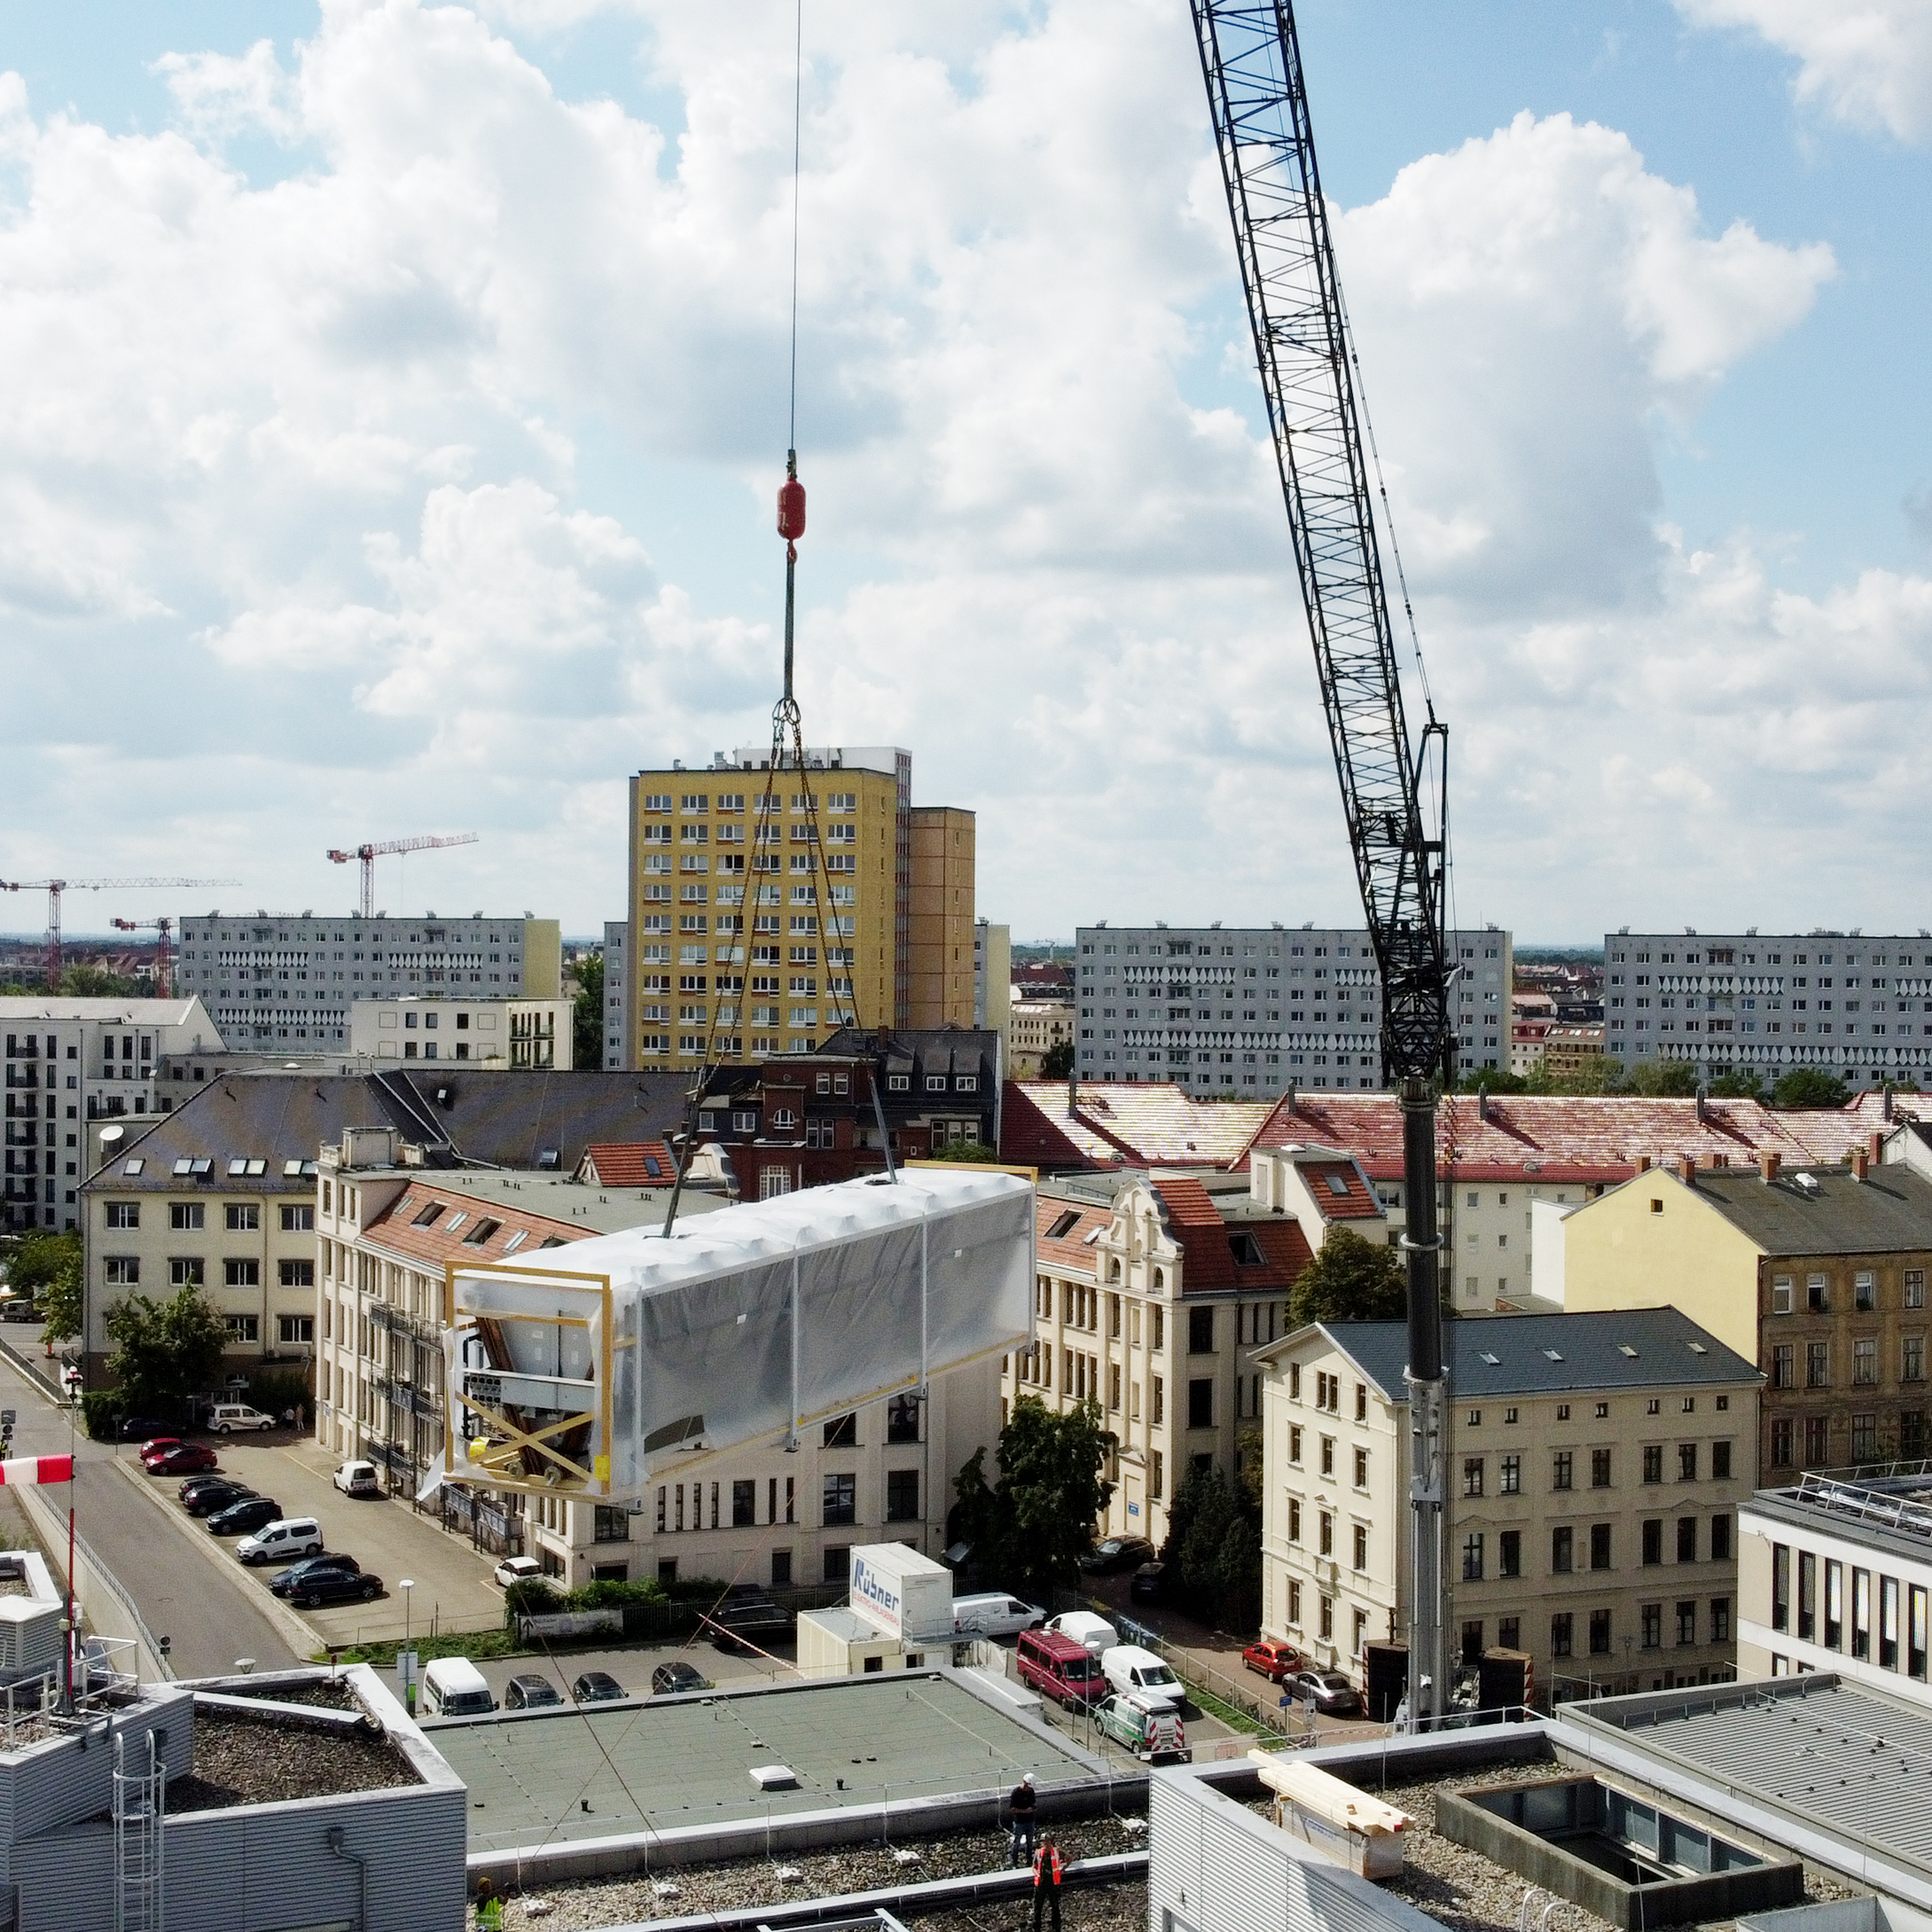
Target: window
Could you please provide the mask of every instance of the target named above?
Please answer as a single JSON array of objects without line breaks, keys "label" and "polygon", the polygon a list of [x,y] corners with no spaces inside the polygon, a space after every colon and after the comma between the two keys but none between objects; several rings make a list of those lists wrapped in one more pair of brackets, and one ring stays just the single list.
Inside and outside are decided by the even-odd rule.
[{"label": "window", "polygon": [[1662,1647],[1662,1603],[1647,1603],[1639,1607],[1640,1647],[1647,1650]]},{"label": "window", "polygon": [[223,1262],[223,1286],[229,1287],[252,1287],[260,1286],[260,1262],[253,1258],[229,1258]]},{"label": "window", "polygon": [[1713,1645],[1727,1643],[1731,1640],[1731,1600],[1728,1596],[1710,1599],[1709,1615],[1709,1640]]},{"label": "window", "polygon": [[1824,1592],[1825,1647],[1834,1650],[1842,1649],[1843,1636],[1844,1586],[1843,1565],[1841,1561],[1827,1560],[1824,1567]]},{"label": "window", "polygon": [[1829,1441],[1829,1419],[1825,1417],[1807,1417],[1804,1420],[1804,1459],[1808,1467],[1823,1467],[1830,1461]]},{"label": "window", "polygon": [[1302,1444],[1303,1430],[1299,1427],[1290,1427],[1288,1433],[1289,1448],[1287,1451],[1291,1464],[1301,1465],[1303,1454]]},{"label": "window", "polygon": [[1215,1310],[1210,1307],[1192,1309],[1189,1312],[1189,1352],[1194,1354],[1215,1353],[1214,1327]]},{"label": "window", "polygon": [[1789,1315],[1793,1310],[1794,1294],[1792,1278],[1788,1276],[1773,1277],[1772,1287],[1771,1313],[1777,1316]]},{"label": "window", "polygon": [[1814,1388],[1830,1387],[1829,1357],[1829,1344],[1822,1340],[1807,1343],[1807,1373],[1806,1386]]},{"label": "window", "polygon": [[1922,1382],[1925,1379],[1925,1335],[1921,1334],[1903,1336],[1901,1345],[1901,1380],[1907,1382]]},{"label": "window", "polygon": [[1358,1447],[1353,1451],[1354,1470],[1354,1486],[1359,1490],[1367,1489],[1369,1481],[1369,1451],[1365,1449]]},{"label": "window", "polygon": [[1922,1682],[1928,1679],[1928,1592],[1925,1586],[1912,1585],[1909,1592],[1907,1640],[1908,1654],[1907,1670],[1912,1677]]},{"label": "window", "polygon": [[1807,1277],[1808,1305],[1813,1312],[1829,1311],[1828,1278],[1821,1273],[1814,1273]]},{"label": "window", "polygon": [[1607,1447],[1592,1450],[1592,1487],[1597,1489],[1612,1487],[1612,1452]]},{"label": "window", "polygon": [[1732,1477],[1732,1443],[1726,1440],[1711,1443],[1711,1476],[1713,1481],[1726,1481]]},{"label": "window", "polygon": [[1856,1338],[1853,1344],[1853,1364],[1852,1382],[1854,1386],[1875,1386],[1877,1382],[1877,1341],[1875,1337]]},{"label": "window", "polygon": [[888,1400],[887,1413],[887,1440],[888,1443],[917,1443],[920,1439],[921,1406],[917,1395],[906,1393],[895,1396]]},{"label": "window", "polygon": [[857,1412],[852,1412],[826,1422],[823,1427],[823,1446],[828,1449],[856,1446],[858,1439],[856,1432]]},{"label": "window", "polygon": [[283,1345],[312,1343],[314,1339],[314,1317],[303,1315],[282,1315],[278,1318],[278,1340]]},{"label": "window", "polygon": [[1593,1570],[1607,1570],[1612,1568],[1612,1525],[1605,1522],[1591,1526],[1591,1547],[1590,1568]]},{"label": "window", "polygon": [[139,1227],[139,1203],[135,1201],[109,1201],[105,1204],[106,1225],[110,1229],[133,1229]]},{"label": "window", "polygon": [[1809,1642],[1816,1638],[1817,1557],[1811,1553],[1801,1551],[1799,1554],[1797,1636]]},{"label": "window", "polygon": [[1553,1489],[1559,1491],[1569,1490],[1573,1486],[1574,1455],[1570,1451],[1556,1451],[1553,1459]]},{"label": "window", "polygon": [[1320,1438],[1320,1473],[1326,1476],[1333,1476],[1334,1470],[1335,1438],[1325,1435]]},{"label": "window", "polygon": [[1568,1658],[1574,1654],[1573,1639],[1573,1615],[1568,1612],[1553,1615],[1551,1621],[1551,1654],[1553,1658]]},{"label": "window", "polygon": [[1855,1413],[1850,1419],[1850,1454],[1854,1464],[1876,1463],[1879,1455],[1877,1418],[1874,1413]]},{"label": "window", "polygon": [[1507,1579],[1521,1576],[1521,1532],[1514,1529],[1498,1532],[1498,1575]]},{"label": "window", "polygon": [[1662,1519],[1645,1519],[1641,1524],[1641,1563],[1646,1566],[1660,1564],[1662,1560]]},{"label": "window", "polygon": [[1772,1351],[1772,1384],[1776,1388],[1790,1388],[1795,1387],[1795,1345],[1790,1343],[1773,1344]]},{"label": "window", "polygon": [[1860,1271],[1854,1273],[1853,1281],[1855,1310],[1865,1312],[1874,1311],[1876,1303],[1876,1274],[1870,1271]]},{"label": "window", "polygon": [[1287,1501],[1288,1541],[1298,1545],[1302,1539],[1302,1506],[1298,1498],[1289,1498]]},{"label": "window", "polygon": [[1794,1424],[1790,1418],[1778,1418],[1772,1420],[1770,1461],[1774,1467],[1789,1467],[1794,1462]]},{"label": "window", "polygon": [[176,1231],[199,1231],[205,1226],[205,1208],[202,1202],[170,1202],[170,1226]]},{"label": "window", "polygon": [[479,1218],[476,1223],[462,1238],[465,1245],[485,1245],[502,1226],[500,1220],[485,1216]]},{"label": "window", "polygon": [[1897,1578],[1882,1576],[1880,1579],[1879,1662],[1881,1668],[1897,1670],[1899,1664],[1899,1584]]},{"label": "window", "polygon": [[622,1507],[595,1504],[593,1520],[593,1540],[598,1543],[628,1542],[630,1536],[629,1512]]},{"label": "window", "polygon": [[1788,1632],[1790,1626],[1791,1550],[1788,1545],[1774,1544],[1772,1547],[1772,1626],[1775,1631]]},{"label": "window", "polygon": [[823,1549],[822,1578],[825,1584],[839,1586],[846,1585],[849,1580],[850,1546],[827,1545]]},{"label": "window", "polygon": [[1464,1458],[1463,1466],[1463,1495],[1467,1498],[1482,1498],[1484,1494],[1485,1459],[1479,1457]]},{"label": "window", "polygon": [[138,1286],[140,1279],[139,1258],[133,1256],[106,1256],[105,1262],[105,1279],[109,1286]]},{"label": "window", "polygon": [[278,1263],[279,1285],[285,1287],[313,1287],[315,1284],[315,1263],[311,1260],[284,1259]]},{"label": "window", "polygon": [[1500,1459],[1499,1477],[1499,1493],[1508,1495],[1521,1493],[1521,1456],[1517,1454],[1506,1454]]},{"label": "window", "polygon": [[1697,1560],[1697,1537],[1698,1522],[1696,1517],[1684,1517],[1678,1520],[1676,1529],[1676,1560],[1681,1563],[1694,1563]]},{"label": "window", "polygon": [[1696,1602],[1693,1600],[1679,1600],[1676,1606],[1677,1641],[1679,1647],[1693,1646],[1697,1643],[1696,1624]]},{"label": "window", "polygon": [[1569,1574],[1574,1569],[1574,1529],[1569,1526],[1559,1526],[1552,1529],[1551,1552],[1551,1570],[1553,1575]]},{"label": "window", "polygon": [[856,1523],[856,1475],[849,1473],[831,1473],[823,1476],[823,1522],[826,1527]]},{"label": "window", "polygon": [[223,1324],[231,1341],[254,1344],[259,1341],[260,1318],[253,1313],[245,1315],[231,1314],[223,1316]]},{"label": "window", "polygon": [[[1477,1582],[1484,1579],[1484,1536],[1479,1532],[1467,1535],[1464,1540],[1462,1556],[1462,1580],[1466,1582]],[[1358,1568],[1366,1566],[1357,1565]]]},{"label": "window", "polygon": [[230,1202],[224,1206],[224,1224],[227,1230],[233,1232],[254,1232],[261,1228],[261,1209],[258,1204]]},{"label": "window", "polygon": [[1357,1524],[1352,1527],[1352,1567],[1357,1572],[1365,1571],[1368,1568],[1369,1533],[1367,1526]]},{"label": "window", "polygon": [[312,1205],[285,1205],[279,1208],[279,1224],[283,1232],[313,1232],[315,1209]]},{"label": "window", "polygon": [[174,1257],[169,1262],[169,1284],[178,1288],[185,1287],[200,1287],[205,1286],[205,1264],[200,1257]]},{"label": "window", "polygon": [[1679,1481],[1694,1482],[1697,1479],[1699,1454],[1698,1443],[1693,1443],[1678,1444],[1679,1471]]},{"label": "window", "polygon": [[[1214,1384],[1211,1377],[1191,1380],[1188,1386],[1188,1427],[1193,1428],[1208,1428],[1213,1427],[1213,1402]],[[1332,1473],[1332,1466],[1326,1473]]]},{"label": "window", "polygon": [[1150,1420],[1153,1424],[1159,1425],[1164,1420],[1164,1378],[1157,1375],[1151,1378],[1150,1398]]},{"label": "window", "polygon": [[919,1518],[919,1471],[916,1468],[888,1471],[886,1478],[886,1520],[892,1522],[912,1521]]},{"label": "window", "polygon": [[1332,1556],[1334,1553],[1334,1517],[1332,1512],[1321,1511],[1318,1516],[1318,1553],[1325,1556]]},{"label": "window", "polygon": [[1590,1615],[1590,1652],[1592,1656],[1608,1655],[1611,1651],[1611,1612],[1607,1608],[1591,1611]]},{"label": "window", "polygon": [[1904,1306],[1907,1309],[1923,1309],[1926,1305],[1925,1272],[1923,1269],[1908,1269],[1904,1271]]}]

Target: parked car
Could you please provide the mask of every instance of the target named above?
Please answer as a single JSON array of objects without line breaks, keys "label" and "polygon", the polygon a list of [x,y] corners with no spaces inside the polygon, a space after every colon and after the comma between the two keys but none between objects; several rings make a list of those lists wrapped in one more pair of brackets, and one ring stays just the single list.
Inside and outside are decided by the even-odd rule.
[{"label": "parked car", "polygon": [[215,1512],[208,1517],[207,1526],[212,1534],[219,1537],[236,1536],[251,1533],[280,1518],[282,1514],[281,1506],[274,1498],[251,1496]]},{"label": "parked car", "polygon": [[225,1475],[202,1475],[183,1485],[181,1499],[189,1514],[199,1517],[210,1516],[238,1503],[254,1498],[257,1493],[250,1487]]},{"label": "parked car", "polygon": [[1153,1545],[1144,1538],[1115,1535],[1102,1540],[1081,1560],[1080,1568],[1091,1574],[1109,1574],[1135,1568],[1154,1558],[1156,1553]]},{"label": "parked car", "polygon": [[150,1416],[133,1416],[123,1419],[115,1426],[115,1440],[123,1443],[139,1442],[147,1447],[158,1443],[172,1443],[181,1439],[175,1432],[177,1426]]},{"label": "parked car", "polygon": [[421,1700],[424,1714],[431,1717],[454,1717],[488,1714],[498,1708],[487,1682],[473,1662],[460,1657],[434,1658],[424,1669],[421,1680]]},{"label": "parked car", "polygon": [[792,1615],[769,1596],[732,1593],[718,1608],[707,1625],[713,1646],[727,1652],[747,1652],[792,1634]]},{"label": "parked car", "polygon": [[525,1555],[507,1557],[497,1566],[493,1573],[493,1581],[506,1588],[516,1583],[528,1581],[541,1576],[543,1573],[540,1562],[533,1557]]},{"label": "parked car", "polygon": [[269,1582],[270,1592],[278,1597],[286,1596],[305,1576],[328,1569],[340,1570],[348,1574],[360,1575],[358,1560],[342,1553],[324,1553],[300,1560],[277,1573]]},{"label": "parked car", "polygon": [[204,1443],[177,1442],[166,1447],[144,1449],[140,1459],[149,1474],[179,1474],[214,1470],[218,1467],[218,1459],[214,1450]]},{"label": "parked car", "polygon": [[578,1704],[620,1701],[628,1695],[622,1685],[606,1671],[594,1670],[582,1674],[574,1680],[571,1689],[572,1700]]},{"label": "parked car", "polygon": [[335,1470],[332,1478],[334,1486],[347,1495],[382,1497],[386,1492],[383,1481],[374,1464],[367,1461],[353,1460],[345,1462]]},{"label": "parked car", "polygon": [[1130,1599],[1132,1603],[1158,1603],[1163,1600],[1165,1564],[1156,1560],[1142,1564],[1135,1572],[1130,1585]]},{"label": "parked car", "polygon": [[235,1553],[240,1562],[252,1567],[272,1562],[287,1563],[290,1560],[324,1552],[324,1538],[317,1518],[299,1516],[271,1520],[239,1541]]},{"label": "parked car", "polygon": [[503,1705],[508,1709],[524,1709],[559,1706],[564,1701],[555,1686],[544,1677],[533,1673],[524,1673],[511,1678],[505,1690]]},{"label": "parked car", "polygon": [[1192,1761],[1183,1722],[1172,1708],[1159,1705],[1139,1697],[1126,1697],[1115,1693],[1105,1697],[1094,1709],[1094,1717],[1100,1729],[1136,1756],[1150,1763],[1164,1758],[1184,1762]]},{"label": "parked car", "polygon": [[1077,1611],[1066,1613],[1051,1619],[1044,1627],[1048,1632],[1066,1637],[1081,1645],[1096,1659],[1120,1641],[1119,1633],[1111,1623],[1095,1613]]},{"label": "parked car", "polygon": [[206,1426],[215,1434],[223,1435],[238,1431],[258,1432],[270,1429],[277,1426],[273,1417],[244,1404],[223,1404],[215,1405],[209,1415]]},{"label": "parked car", "polygon": [[1090,1703],[1105,1693],[1106,1686],[1094,1657],[1077,1639],[1050,1629],[1021,1632],[1016,1646],[1016,1669],[1021,1681],[1071,1709]]},{"label": "parked car", "polygon": [[1279,1684],[1287,1677],[1308,1668],[1308,1660],[1294,1647],[1283,1641],[1263,1639],[1246,1647],[1242,1654],[1244,1666]]},{"label": "parked car", "polygon": [[285,1597],[296,1608],[313,1608],[329,1601],[372,1601],[383,1592],[380,1577],[361,1570],[353,1558],[324,1555],[295,1565],[270,1583],[270,1590]]},{"label": "parked car", "polygon": [[16,1295],[9,1294],[0,1302],[0,1320],[30,1322],[37,1318],[31,1295]]},{"label": "parked car", "polygon": [[1120,1645],[1107,1651],[1100,1660],[1102,1673],[1108,1686],[1119,1694],[1177,1709],[1185,1700],[1185,1687],[1171,1670],[1157,1654],[1139,1646]]},{"label": "parked car", "polygon": [[1310,1704],[1320,1714],[1334,1716],[1360,1714],[1364,1708],[1361,1695],[1346,1676],[1333,1670],[1304,1670],[1295,1672],[1284,1683],[1284,1691],[1291,1691],[1297,1699]]},{"label": "parked car", "polygon": [[1002,1592],[961,1596],[954,1599],[954,1633],[961,1637],[993,1637],[1016,1635],[1019,1631],[1043,1627],[1046,1617],[1044,1609]]},{"label": "parked car", "polygon": [[652,1676],[652,1694],[661,1695],[708,1691],[715,1687],[693,1665],[681,1660],[675,1660],[655,1667]]}]

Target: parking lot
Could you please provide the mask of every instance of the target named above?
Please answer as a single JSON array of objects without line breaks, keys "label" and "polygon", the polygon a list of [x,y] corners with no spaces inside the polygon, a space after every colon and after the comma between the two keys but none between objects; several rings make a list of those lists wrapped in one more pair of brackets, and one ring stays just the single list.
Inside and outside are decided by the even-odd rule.
[{"label": "parking lot", "polygon": [[[370,1603],[345,1603],[295,1614],[314,1633],[314,1649],[401,1637],[405,1633],[404,1577],[413,1582],[406,1615],[410,1631],[423,1635],[438,1629],[475,1630],[502,1619],[503,1592],[490,1579],[496,1559],[441,1529],[435,1518],[416,1513],[406,1500],[348,1497],[334,1488],[331,1477],[336,1460],[306,1439],[285,1441],[279,1432],[270,1439],[235,1437],[211,1439],[223,1471],[280,1504],[285,1516],[311,1515],[319,1520],[327,1550],[348,1554],[383,1582],[384,1594]],[[233,1556],[236,1539],[215,1538],[177,1503],[178,1477],[150,1477],[144,1480],[160,1505],[191,1526],[215,1559],[265,1592],[271,1568],[246,1571]],[[137,1451],[130,1445],[121,1455],[132,1461]]]}]

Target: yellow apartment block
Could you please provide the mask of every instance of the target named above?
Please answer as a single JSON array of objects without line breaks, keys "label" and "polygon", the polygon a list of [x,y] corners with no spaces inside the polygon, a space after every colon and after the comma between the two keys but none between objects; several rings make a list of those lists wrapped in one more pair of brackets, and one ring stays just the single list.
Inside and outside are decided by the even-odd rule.
[{"label": "yellow apartment block", "polygon": [[970,810],[912,806],[910,754],[891,747],[808,748],[805,770],[770,770],[769,755],[742,749],[701,770],[642,770],[630,780],[630,913],[634,962],[629,987],[633,1066],[693,1068],[711,1058],[739,1062],[815,1050],[840,1027],[973,1025],[975,821]]}]

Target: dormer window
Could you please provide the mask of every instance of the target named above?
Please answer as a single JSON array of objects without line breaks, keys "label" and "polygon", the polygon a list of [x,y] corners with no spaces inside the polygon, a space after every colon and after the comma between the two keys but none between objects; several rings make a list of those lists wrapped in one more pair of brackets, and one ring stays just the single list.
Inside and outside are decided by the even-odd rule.
[{"label": "dormer window", "polygon": [[1265,1259],[1258,1242],[1252,1233],[1243,1231],[1230,1232],[1228,1239],[1230,1250],[1237,1266],[1254,1267],[1264,1265]]}]

